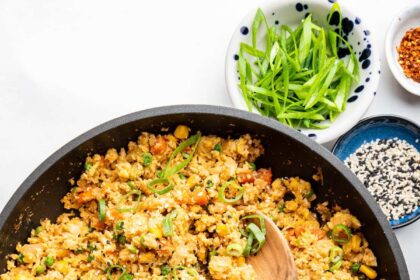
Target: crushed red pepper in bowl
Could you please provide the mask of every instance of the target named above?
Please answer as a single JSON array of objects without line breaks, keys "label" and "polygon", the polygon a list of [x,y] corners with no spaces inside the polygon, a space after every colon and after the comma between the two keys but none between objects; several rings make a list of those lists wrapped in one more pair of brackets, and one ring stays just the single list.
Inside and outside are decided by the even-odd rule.
[{"label": "crushed red pepper in bowl", "polygon": [[397,48],[399,57],[398,61],[407,77],[412,79],[417,82],[420,82],[420,27],[416,27],[411,29],[406,32],[401,42],[399,47]]}]

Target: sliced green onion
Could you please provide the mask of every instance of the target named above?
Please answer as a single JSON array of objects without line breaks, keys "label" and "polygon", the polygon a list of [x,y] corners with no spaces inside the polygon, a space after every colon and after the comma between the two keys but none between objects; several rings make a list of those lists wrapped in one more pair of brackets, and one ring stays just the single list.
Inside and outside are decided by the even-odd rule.
[{"label": "sliced green onion", "polygon": [[252,171],[255,171],[256,170],[256,166],[255,163],[251,162],[248,162],[248,163],[250,166]]},{"label": "sliced green onion", "polygon": [[340,247],[336,246],[334,246],[330,248],[329,253],[329,259],[330,263],[334,264],[342,260],[343,256],[343,251]]},{"label": "sliced green onion", "polygon": [[116,279],[121,280],[130,280],[134,279],[134,276],[131,274],[126,272],[126,269],[123,267],[118,265],[115,265],[108,267],[106,270],[108,280],[113,280],[112,274],[114,270],[120,270],[121,272],[120,276]]},{"label": "sliced green onion", "polygon": [[176,212],[171,212],[171,213],[166,215],[163,219],[162,221],[163,229],[163,233],[165,237],[173,236],[174,234],[173,224],[173,220],[176,216]]},{"label": "sliced green onion", "polygon": [[[252,24],[251,36],[252,44],[240,43],[239,49],[238,70],[240,78],[239,87],[249,110],[254,107],[263,115],[275,118],[289,126],[320,129],[327,127],[318,123],[328,118],[332,121],[344,110],[352,82],[358,82],[359,76],[359,63],[350,44],[343,37],[341,22],[341,12],[338,3],[334,3],[328,16],[328,22],[335,11],[340,15],[340,21],[338,27],[321,28],[312,22],[311,14],[307,16],[295,30],[287,26],[269,26],[262,10],[258,8]],[[338,48],[346,48],[349,53],[349,59],[343,60],[338,57]],[[265,34],[265,41],[261,50],[257,45],[257,39],[261,37],[259,33],[261,28]]]},{"label": "sliced green onion", "polygon": [[285,208],[285,204],[284,202],[281,206],[280,204],[279,211],[281,213],[283,213]]},{"label": "sliced green onion", "polygon": [[132,245],[128,245],[127,248],[130,252],[130,253],[135,254],[137,254],[139,251],[136,247]]},{"label": "sliced green onion", "polygon": [[[168,179],[164,178],[159,178],[151,181],[147,184],[148,189],[153,193],[155,193],[161,195],[165,194],[172,190],[174,188],[174,184],[169,181]],[[157,185],[164,185],[164,187],[159,189],[158,190],[155,186]]]},{"label": "sliced green onion", "polygon": [[254,239],[254,236],[252,232],[249,232],[247,238],[247,242],[245,247],[243,251],[243,255],[246,257],[248,257],[251,253],[251,251]]},{"label": "sliced green onion", "polygon": [[115,226],[115,229],[118,231],[122,231],[124,227],[124,221],[118,221]]},{"label": "sliced green onion", "polygon": [[212,180],[208,180],[206,184],[206,188],[211,188],[215,185],[214,184]]},{"label": "sliced green onion", "polygon": [[[137,209],[139,205],[141,197],[141,192],[137,190],[133,190],[122,197],[119,202],[117,206],[117,210],[122,213],[123,212],[135,212]],[[133,200],[134,204],[133,206],[126,206],[125,203],[133,196],[135,196],[135,199]]]},{"label": "sliced green onion", "polygon": [[242,218],[242,220],[258,220],[259,226],[252,222],[247,225],[245,234],[247,235],[247,242],[242,254],[246,257],[252,254],[256,254],[264,245],[266,241],[266,228],[264,218],[260,215],[249,215]]},{"label": "sliced green onion", "polygon": [[94,260],[94,256],[93,255],[89,255],[86,261],[88,262],[92,262]]},{"label": "sliced green onion", "polygon": [[97,249],[96,245],[93,244],[89,242],[87,245],[88,250],[91,251],[91,252],[96,250]]},{"label": "sliced green onion", "polygon": [[340,244],[345,244],[349,242],[352,236],[351,230],[346,226],[342,224],[338,224],[332,229],[331,234],[331,239],[336,242]]},{"label": "sliced green onion", "polygon": [[189,154],[184,152],[183,151],[182,155],[184,159],[188,159],[189,158]]},{"label": "sliced green onion", "polygon": [[217,255],[217,251],[214,249],[210,251],[209,254],[209,258],[212,259],[210,258]]},{"label": "sliced green onion", "polygon": [[19,264],[23,264],[24,262],[24,255],[21,253],[19,253],[18,256],[17,261]]},{"label": "sliced green onion", "polygon": [[162,266],[161,269],[161,275],[164,276],[169,275],[169,274],[171,271],[172,270],[170,266],[166,264]]},{"label": "sliced green onion", "polygon": [[84,166],[84,169],[87,171],[89,171],[92,167],[93,166],[92,163],[88,162],[86,162]]},{"label": "sliced green onion", "polygon": [[38,226],[35,230],[35,236],[37,236],[43,231],[43,227],[42,226]]},{"label": "sliced green onion", "polygon": [[341,260],[337,262],[336,263],[331,265],[329,269],[329,271],[333,272],[334,271],[338,270],[341,266],[342,264],[342,260]]},{"label": "sliced green onion", "polygon": [[[171,155],[168,161],[164,174],[164,178],[168,178],[177,173],[182,169],[187,166],[192,159],[199,142],[201,138],[201,134],[199,131],[197,134],[192,136],[186,140],[181,143],[174,151]],[[188,146],[193,146],[191,153],[190,153],[186,159],[185,159],[180,163],[173,167],[171,166],[173,161],[178,154],[183,152]]]},{"label": "sliced green onion", "polygon": [[264,245],[266,241],[266,237],[264,232],[255,224],[253,223],[249,223],[246,228],[247,232],[252,232],[253,235],[255,240],[258,242],[254,244],[251,249],[251,254],[255,254],[261,250],[261,249]]},{"label": "sliced green onion", "polygon": [[157,178],[161,179],[164,178],[164,172],[161,170],[157,170],[156,174]]},{"label": "sliced green onion", "polygon": [[133,181],[128,181],[127,184],[131,189],[135,189],[136,187]]},{"label": "sliced green onion", "polygon": [[98,217],[101,222],[105,222],[106,214],[106,204],[105,199],[100,199],[98,202]]},{"label": "sliced green onion", "polygon": [[38,265],[36,269],[36,274],[43,274],[46,270],[46,266],[43,264],[39,265]]},{"label": "sliced green onion", "polygon": [[219,143],[217,143],[213,148],[214,151],[221,152],[222,148],[221,144]]},{"label": "sliced green onion", "polygon": [[54,258],[50,256],[47,256],[44,261],[44,264],[48,267],[52,267],[54,263]]},{"label": "sliced green onion", "polygon": [[147,167],[151,164],[153,160],[153,156],[149,153],[144,153],[143,156],[143,164],[146,168]]},{"label": "sliced green onion", "polygon": [[121,276],[125,274],[126,271],[125,268],[120,265],[111,265],[113,266],[109,266],[105,271],[108,278],[108,280],[112,280],[112,274],[114,270],[120,270],[121,272]]},{"label": "sliced green onion", "polygon": [[183,270],[187,271],[188,274],[193,277],[194,280],[199,279],[199,275],[196,269],[184,266],[177,266],[173,269],[172,274],[172,276],[174,280],[178,280],[178,270]]},{"label": "sliced green onion", "polygon": [[[239,185],[235,182],[232,180],[225,183],[219,188],[218,193],[218,199],[222,202],[231,204],[235,203],[240,200],[243,196],[244,191],[243,187]],[[238,194],[233,198],[226,198],[225,193],[226,188],[228,188],[229,187],[234,187],[237,191],[238,189]]]},{"label": "sliced green onion", "polygon": [[123,273],[118,279],[119,280],[133,280],[134,278],[135,277],[131,274],[127,273]]},{"label": "sliced green onion", "polygon": [[249,215],[242,218],[242,220],[251,219],[257,219],[259,222],[260,227],[263,234],[265,235],[266,233],[266,228],[265,224],[264,219],[261,215],[257,215],[258,214],[254,215]]},{"label": "sliced green onion", "polygon": [[357,263],[353,263],[350,268],[350,271],[354,273],[358,273],[361,266],[361,264],[356,262]]},{"label": "sliced green onion", "polygon": [[236,243],[232,243],[228,245],[226,249],[227,254],[231,256],[238,257],[242,255],[244,250],[243,249],[241,245]]},{"label": "sliced green onion", "polygon": [[[200,131],[196,135],[192,136],[186,140],[181,143],[174,151],[171,155],[166,166],[165,171],[161,171],[157,176],[158,178],[151,181],[147,184],[148,189],[153,193],[161,195],[167,193],[173,189],[174,185],[170,179],[174,174],[178,174],[178,172],[188,165],[192,159],[194,155],[196,149],[201,138]],[[191,152],[186,157],[182,162],[172,167],[172,162],[179,153],[183,153],[186,148],[193,145],[194,145]],[[154,186],[163,185],[163,187],[158,189]]]},{"label": "sliced green onion", "polygon": [[125,245],[127,241],[125,235],[123,234],[118,234],[116,237],[117,243],[122,244],[120,245]]},{"label": "sliced green onion", "polygon": [[311,190],[305,195],[305,198],[309,199],[310,198],[314,195],[314,193],[313,189],[309,189]]}]

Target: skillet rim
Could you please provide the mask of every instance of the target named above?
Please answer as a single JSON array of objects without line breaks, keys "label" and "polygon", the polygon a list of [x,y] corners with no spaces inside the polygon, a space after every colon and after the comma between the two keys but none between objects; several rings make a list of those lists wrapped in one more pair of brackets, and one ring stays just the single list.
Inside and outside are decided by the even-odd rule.
[{"label": "skillet rim", "polygon": [[109,130],[117,127],[137,120],[161,116],[165,116],[181,114],[207,114],[219,116],[225,116],[252,122],[269,128],[284,134],[301,143],[331,164],[355,189],[365,201],[377,220],[387,240],[395,259],[399,276],[403,279],[410,279],[406,263],[399,244],[396,237],[384,215],[372,196],[354,174],[336,157],[328,150],[308,137],[284,125],[277,121],[245,111],[229,107],[214,105],[200,105],[188,104],[186,105],[172,105],[152,108],[131,113],[113,119],[97,126],[78,136],[60,148],[41,163],[21,184],[17,189],[4,207],[0,214],[0,231],[4,227],[7,220],[10,215],[24,195],[32,186],[34,182],[52,166],[64,156],[82,144],[94,137]]}]

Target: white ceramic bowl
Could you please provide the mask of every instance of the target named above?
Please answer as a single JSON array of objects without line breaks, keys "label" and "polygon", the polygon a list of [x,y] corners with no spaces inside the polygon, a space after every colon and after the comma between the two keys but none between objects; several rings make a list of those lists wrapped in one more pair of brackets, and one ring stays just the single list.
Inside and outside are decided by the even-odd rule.
[{"label": "white ceramic bowl", "polygon": [[385,42],[385,49],[387,61],[390,68],[395,78],[400,84],[403,87],[408,91],[416,95],[420,96],[420,83],[416,82],[410,78],[406,77],[401,67],[398,62],[398,55],[397,48],[405,34],[409,29],[416,27],[420,27],[420,3],[408,7],[399,13],[393,20],[388,29]]},{"label": "white ceramic bowl", "polygon": [[[348,36],[348,40],[360,61],[360,84],[353,84],[346,109],[332,124],[329,120],[320,124],[327,124],[330,126],[325,129],[301,129],[301,132],[320,143],[325,143],[335,139],[346,132],[358,122],[365,113],[372,102],[378,86],[380,71],[380,66],[378,52],[370,34],[370,29],[367,28],[363,20],[359,18],[358,14],[350,8],[340,3],[343,18],[347,18],[347,25],[354,25]],[[305,16],[306,13],[312,13],[312,19],[322,26],[327,26],[327,16],[331,7],[332,3],[326,0],[313,0],[304,2],[285,0],[278,0],[260,6],[267,18],[268,24],[287,24],[293,28],[297,26]],[[240,109],[247,110],[247,107],[243,97],[242,93],[238,87],[239,77],[237,70],[237,58],[240,42],[251,43],[251,25],[257,9],[256,7],[244,18],[235,31],[233,35],[227,51],[225,75],[228,92],[235,107]],[[259,40],[263,41],[263,34]],[[258,113],[256,109],[252,111]]]}]

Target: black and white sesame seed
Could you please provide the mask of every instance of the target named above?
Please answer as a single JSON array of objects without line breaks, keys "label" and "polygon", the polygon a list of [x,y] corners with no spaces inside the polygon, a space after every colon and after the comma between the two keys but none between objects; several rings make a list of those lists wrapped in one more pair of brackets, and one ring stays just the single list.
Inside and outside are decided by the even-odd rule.
[{"label": "black and white sesame seed", "polygon": [[415,211],[420,205],[420,154],[415,147],[403,140],[396,138],[391,139],[380,139],[364,144],[346,159],[345,163],[356,175],[364,184],[376,200],[384,213],[389,220],[397,220]]}]

